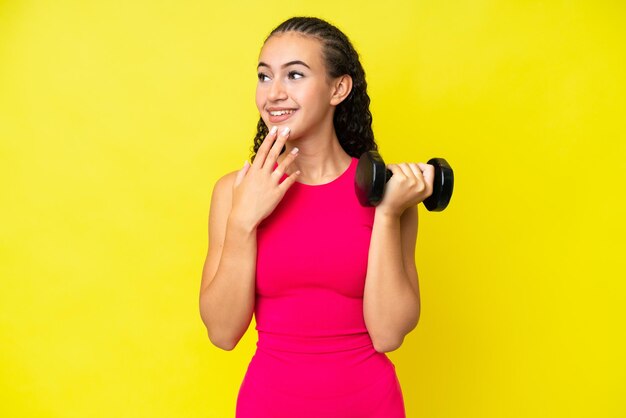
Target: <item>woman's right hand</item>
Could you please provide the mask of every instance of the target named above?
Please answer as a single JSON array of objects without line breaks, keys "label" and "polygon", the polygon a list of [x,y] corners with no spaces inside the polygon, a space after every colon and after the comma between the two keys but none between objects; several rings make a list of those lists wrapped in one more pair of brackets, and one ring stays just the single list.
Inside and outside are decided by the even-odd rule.
[{"label": "woman's right hand", "polygon": [[288,167],[296,158],[298,149],[294,148],[274,170],[274,166],[289,136],[289,128],[285,128],[278,134],[277,127],[273,127],[263,141],[258,150],[252,165],[246,160],[243,168],[239,171],[233,185],[233,193],[231,214],[251,228],[256,226],[274,210],[288,189],[295,181],[300,172],[298,171],[290,175],[281,183],[279,182]]}]

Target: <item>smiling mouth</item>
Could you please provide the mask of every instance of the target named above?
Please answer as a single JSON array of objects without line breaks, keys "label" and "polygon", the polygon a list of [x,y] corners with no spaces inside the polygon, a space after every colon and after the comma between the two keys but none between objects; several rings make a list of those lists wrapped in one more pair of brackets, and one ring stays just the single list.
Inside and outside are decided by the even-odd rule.
[{"label": "smiling mouth", "polygon": [[282,110],[280,111],[271,111],[268,113],[272,116],[281,116],[287,114],[291,114],[295,112],[295,110]]}]

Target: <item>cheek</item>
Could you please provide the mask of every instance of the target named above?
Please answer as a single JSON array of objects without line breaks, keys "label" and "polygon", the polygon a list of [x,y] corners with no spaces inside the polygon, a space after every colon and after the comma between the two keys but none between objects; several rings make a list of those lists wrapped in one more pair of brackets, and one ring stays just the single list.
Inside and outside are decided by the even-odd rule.
[{"label": "cheek", "polygon": [[323,110],[329,106],[329,94],[326,86],[317,84],[313,86],[304,93],[306,96],[304,99],[317,110]]},{"label": "cheek", "polygon": [[313,115],[318,115],[324,112],[327,106],[324,100],[327,98],[323,96],[316,92],[311,92],[305,96],[307,97],[302,97],[303,103],[306,103],[306,107],[308,112],[309,112]]},{"label": "cheek", "polygon": [[265,105],[266,99],[266,94],[263,88],[257,86],[256,91],[255,100],[257,108],[258,109],[261,114]]}]

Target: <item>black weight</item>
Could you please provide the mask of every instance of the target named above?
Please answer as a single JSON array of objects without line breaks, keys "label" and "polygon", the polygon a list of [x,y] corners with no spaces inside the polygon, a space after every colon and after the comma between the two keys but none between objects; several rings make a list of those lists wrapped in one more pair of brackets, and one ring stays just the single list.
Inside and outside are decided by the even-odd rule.
[{"label": "black weight", "polygon": [[[392,177],[393,173],[387,169],[385,164],[377,151],[371,150],[361,155],[357,167],[355,179],[355,192],[360,203],[364,206],[376,206],[382,199],[386,182]],[[444,158],[433,158],[427,162],[435,167],[435,175],[432,195],[425,200],[424,204],[429,211],[441,211],[445,209],[449,203],[453,189],[453,172],[450,166]]]},{"label": "black weight", "polygon": [[423,203],[429,211],[443,211],[448,205],[452,195],[454,180],[453,170],[444,158],[432,158],[426,163],[435,166],[433,186],[433,192]]},{"label": "black weight", "polygon": [[355,180],[355,189],[359,202],[364,206],[376,206],[382,199],[385,185],[391,175],[391,171],[386,169],[386,165],[380,156],[376,151],[369,151],[362,154],[359,160],[356,171]]}]

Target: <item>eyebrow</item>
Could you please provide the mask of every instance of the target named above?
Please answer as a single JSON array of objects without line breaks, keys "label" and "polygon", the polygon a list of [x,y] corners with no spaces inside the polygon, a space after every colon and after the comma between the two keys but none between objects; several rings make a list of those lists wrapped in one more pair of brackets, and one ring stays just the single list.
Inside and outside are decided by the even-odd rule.
[{"label": "eyebrow", "polygon": [[[285,68],[292,65],[298,65],[296,64],[302,65],[310,69],[310,68],[307,64],[302,61],[298,60],[294,60],[286,63],[281,66],[281,68]],[[262,66],[266,67],[271,68],[269,65],[263,62],[259,62],[257,69]]]}]

